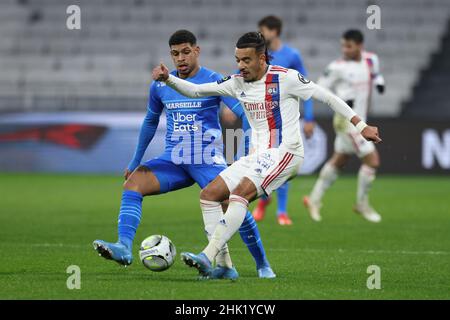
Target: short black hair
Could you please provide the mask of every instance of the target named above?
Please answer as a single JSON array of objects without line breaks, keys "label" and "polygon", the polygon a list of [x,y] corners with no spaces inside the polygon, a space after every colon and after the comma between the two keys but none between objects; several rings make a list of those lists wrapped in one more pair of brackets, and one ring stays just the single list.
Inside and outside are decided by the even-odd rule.
[{"label": "short black hair", "polygon": [[261,32],[247,32],[239,38],[236,44],[236,48],[242,49],[243,48],[255,48],[255,51],[260,54],[263,53],[266,55],[266,62],[269,63],[270,61],[270,57],[268,53],[267,44],[265,39]]},{"label": "short black hair", "polygon": [[198,42],[195,36],[191,31],[183,29],[181,29],[173,33],[169,39],[169,46],[176,45],[184,43],[190,43],[188,44],[194,45]]},{"label": "short black hair", "polygon": [[343,39],[348,40],[354,41],[355,43],[360,44],[364,42],[364,37],[361,31],[356,29],[350,29],[346,31],[345,31],[342,36]]},{"label": "short black hair", "polygon": [[280,36],[282,31],[282,21],[279,17],[272,15],[270,15],[263,18],[259,21],[258,26],[259,27],[265,26],[266,27],[270,30],[275,30],[277,31],[277,35]]}]

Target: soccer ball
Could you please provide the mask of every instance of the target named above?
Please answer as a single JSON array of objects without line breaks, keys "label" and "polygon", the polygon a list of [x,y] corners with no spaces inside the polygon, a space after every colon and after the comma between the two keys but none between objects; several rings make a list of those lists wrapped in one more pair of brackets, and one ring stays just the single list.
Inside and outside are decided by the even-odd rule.
[{"label": "soccer ball", "polygon": [[166,270],[173,264],[176,254],[176,249],[170,239],[163,235],[152,235],[142,241],[140,248],[139,255],[140,259],[146,268],[158,272]]}]

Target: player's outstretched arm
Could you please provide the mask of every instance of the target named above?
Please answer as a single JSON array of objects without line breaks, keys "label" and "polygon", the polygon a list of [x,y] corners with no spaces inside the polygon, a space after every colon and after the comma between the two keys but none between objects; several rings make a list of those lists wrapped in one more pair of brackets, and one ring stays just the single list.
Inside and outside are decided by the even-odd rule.
[{"label": "player's outstretched arm", "polygon": [[124,178],[127,179],[131,174],[140,164],[143,157],[148,146],[152,140],[156,132],[159,122],[159,115],[154,114],[149,111],[143,121],[140,132],[139,136],[138,141],[134,155],[132,159],[127,167],[124,172]]},{"label": "player's outstretched arm", "polygon": [[156,132],[159,123],[159,119],[164,107],[162,103],[158,94],[156,85],[152,84],[150,88],[148,101],[147,108],[147,113],[142,123],[137,144],[134,155],[127,167],[124,171],[124,176],[126,180],[131,174],[140,164],[143,157],[148,146],[152,140]]},{"label": "player's outstretched arm", "polygon": [[220,83],[216,82],[212,82],[203,84],[195,84],[179,78],[173,75],[169,74],[169,69],[162,63],[153,69],[152,74],[153,80],[165,82],[169,86],[185,96],[192,98],[202,97],[209,96],[233,96],[233,90],[230,90],[230,85],[224,82]]},{"label": "player's outstretched arm", "polygon": [[382,141],[379,136],[377,127],[369,126],[356,114],[354,110],[349,107],[343,100],[328,90],[316,85],[313,93],[312,98],[323,102],[328,105],[336,112],[340,114],[344,117],[351,121],[362,135],[366,139],[373,142],[378,143]]}]

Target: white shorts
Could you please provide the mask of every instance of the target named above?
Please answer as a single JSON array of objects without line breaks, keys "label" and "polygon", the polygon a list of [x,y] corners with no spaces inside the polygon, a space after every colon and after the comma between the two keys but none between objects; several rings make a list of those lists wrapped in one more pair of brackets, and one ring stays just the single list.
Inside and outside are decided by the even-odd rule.
[{"label": "white shorts", "polygon": [[336,137],[334,143],[334,149],[336,153],[347,154],[354,154],[361,158],[362,158],[376,150],[373,142],[366,140],[359,132],[349,132],[337,132]]},{"label": "white shorts", "polygon": [[279,148],[273,148],[242,157],[220,173],[220,175],[225,182],[231,193],[238,185],[244,176],[254,183],[257,189],[257,195],[258,197],[264,194],[269,195],[291,178],[297,174],[298,167],[303,163],[303,149],[301,152],[302,156],[293,154],[288,151],[283,151]]}]

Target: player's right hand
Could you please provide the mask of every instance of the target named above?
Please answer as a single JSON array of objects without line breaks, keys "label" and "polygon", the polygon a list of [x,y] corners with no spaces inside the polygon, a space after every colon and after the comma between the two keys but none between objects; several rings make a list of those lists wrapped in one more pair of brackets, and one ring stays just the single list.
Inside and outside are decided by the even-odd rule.
[{"label": "player's right hand", "polygon": [[156,67],[152,70],[152,76],[153,80],[158,81],[165,81],[168,79],[169,75],[169,71],[167,67],[162,63],[160,63],[160,65]]},{"label": "player's right hand", "polygon": [[124,176],[125,180],[127,180],[131,174],[132,173],[127,167],[124,172]]},{"label": "player's right hand", "polygon": [[378,128],[373,126],[367,126],[361,131],[361,135],[367,140],[372,141],[377,144],[378,143],[382,141],[380,137],[379,138]]}]

